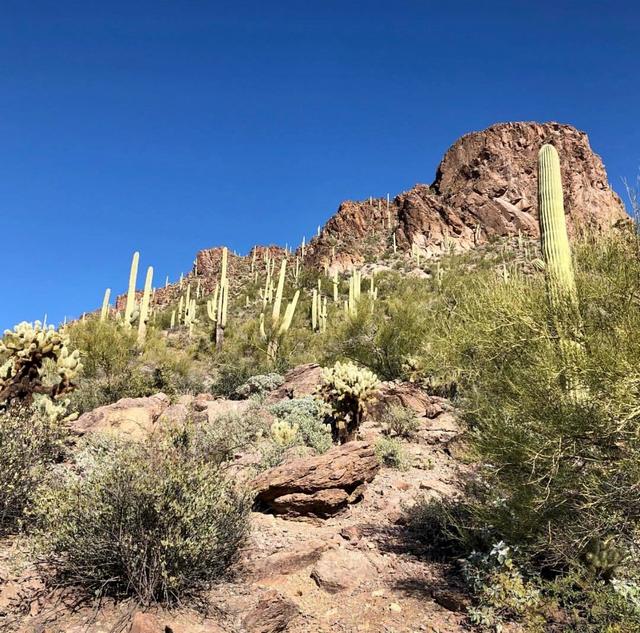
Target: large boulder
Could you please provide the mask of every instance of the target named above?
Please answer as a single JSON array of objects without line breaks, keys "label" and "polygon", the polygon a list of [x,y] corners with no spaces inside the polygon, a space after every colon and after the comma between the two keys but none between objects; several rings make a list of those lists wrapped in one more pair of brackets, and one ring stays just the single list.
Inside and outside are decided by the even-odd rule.
[{"label": "large boulder", "polygon": [[269,394],[268,402],[276,402],[285,399],[299,398],[312,395],[316,392],[317,387],[321,384],[322,380],[321,375],[322,369],[318,364],[312,363],[308,363],[296,367],[288,371],[284,377],[284,383]]},{"label": "large boulder", "polygon": [[376,568],[362,551],[343,548],[326,551],[318,561],[312,571],[311,576],[320,587],[331,594],[355,588],[368,579],[374,578],[376,574]]},{"label": "large boulder", "polygon": [[373,446],[366,442],[351,442],[335,447],[322,455],[294,460],[271,469],[261,474],[253,480],[252,486],[256,492],[256,502],[259,507],[267,508],[275,513],[297,516],[307,515],[325,517],[336,513],[362,497],[365,483],[372,481],[379,469],[379,465]]},{"label": "large boulder", "polygon": [[72,423],[71,427],[74,432],[80,435],[97,432],[115,433],[127,436],[135,440],[140,440],[147,436],[156,426],[157,422],[170,405],[170,400],[165,394],[159,393],[152,396],[140,398],[124,398],[112,404],[99,407],[82,415]]}]

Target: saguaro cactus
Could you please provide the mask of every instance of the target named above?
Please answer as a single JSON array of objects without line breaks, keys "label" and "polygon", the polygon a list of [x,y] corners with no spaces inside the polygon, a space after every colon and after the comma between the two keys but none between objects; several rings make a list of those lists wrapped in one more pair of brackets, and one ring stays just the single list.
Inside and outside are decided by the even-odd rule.
[{"label": "saguaro cactus", "polygon": [[111,288],[106,288],[101,309],[100,320],[101,322],[106,320],[108,316],[109,310],[110,298]]},{"label": "saguaro cactus", "polygon": [[136,308],[136,287],[139,257],[139,252],[135,251],[133,255],[130,271],[128,290],[125,308],[125,317],[124,319],[125,327],[130,328],[133,320],[133,315]]},{"label": "saguaro cactus", "polygon": [[550,322],[553,334],[557,337],[561,354],[565,368],[563,380],[568,390],[574,395],[580,394],[575,375],[578,362],[584,352],[580,342],[581,324],[575,280],[565,218],[559,157],[555,147],[547,144],[540,149],[538,160],[538,187],[539,219],[542,251],[545,263],[545,273]]},{"label": "saguaro cactus", "polygon": [[143,345],[146,335],[146,328],[149,315],[149,308],[152,289],[153,271],[153,267],[149,266],[146,274],[145,283],[140,312],[138,327],[138,343]]}]

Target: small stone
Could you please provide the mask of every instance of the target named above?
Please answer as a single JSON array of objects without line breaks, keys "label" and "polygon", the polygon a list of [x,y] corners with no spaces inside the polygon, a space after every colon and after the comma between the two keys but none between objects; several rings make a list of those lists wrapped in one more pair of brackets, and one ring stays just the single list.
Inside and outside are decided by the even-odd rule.
[{"label": "small stone", "polygon": [[389,604],[389,610],[393,612],[398,613],[402,611],[402,607],[399,604],[394,602]]}]

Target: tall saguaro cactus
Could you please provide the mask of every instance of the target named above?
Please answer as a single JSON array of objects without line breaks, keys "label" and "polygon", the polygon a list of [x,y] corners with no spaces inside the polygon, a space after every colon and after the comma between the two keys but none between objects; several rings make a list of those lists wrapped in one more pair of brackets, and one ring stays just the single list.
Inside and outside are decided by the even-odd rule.
[{"label": "tall saguaro cactus", "polygon": [[565,218],[559,157],[555,147],[547,144],[542,147],[539,153],[538,168],[538,177],[539,217],[542,251],[546,267],[546,276],[549,299],[552,309],[562,309],[567,302],[576,303],[576,289],[569,242]]},{"label": "tall saguaro cactus", "polygon": [[216,329],[216,348],[221,349],[223,344],[224,336],[224,330],[226,326],[227,319],[228,299],[228,292],[229,288],[227,276],[228,254],[228,250],[225,246],[222,251],[221,266],[219,288],[217,312]]},{"label": "tall saguaro cactus", "polygon": [[105,291],[101,310],[100,319],[101,323],[107,319],[109,313],[110,299],[111,289],[107,288]]},{"label": "tall saguaro cactus", "polygon": [[152,289],[153,271],[153,267],[149,266],[146,274],[145,283],[140,312],[138,327],[138,343],[143,345],[146,335],[146,328],[149,315],[149,308]]},{"label": "tall saguaro cactus", "polygon": [[553,335],[557,337],[561,356],[564,364],[563,381],[568,391],[576,398],[581,392],[576,377],[576,371],[584,350],[580,341],[581,321],[570,247],[565,217],[559,156],[553,145],[545,144],[540,150],[538,158],[538,188],[539,218],[542,252],[545,264],[545,274],[550,323]]},{"label": "tall saguaro cactus", "polygon": [[125,327],[130,328],[132,323],[136,300],[136,287],[139,257],[139,253],[137,250],[133,255],[130,271],[128,290],[125,308],[125,317],[124,319]]}]

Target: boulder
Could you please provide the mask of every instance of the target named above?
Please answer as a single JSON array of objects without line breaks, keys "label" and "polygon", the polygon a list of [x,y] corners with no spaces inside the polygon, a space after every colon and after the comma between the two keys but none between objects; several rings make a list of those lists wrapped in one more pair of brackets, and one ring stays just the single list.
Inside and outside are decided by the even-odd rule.
[{"label": "boulder", "polygon": [[160,417],[170,405],[170,400],[165,394],[159,393],[149,397],[137,398],[124,398],[112,404],[99,407],[82,415],[71,424],[72,431],[80,435],[96,432],[109,432],[127,436],[134,440],[141,440],[154,429]]},{"label": "boulder", "polygon": [[252,561],[249,565],[249,575],[253,581],[260,581],[275,576],[288,575],[296,572],[316,562],[329,546],[328,542],[318,539],[312,539],[296,543],[285,549],[271,554],[266,557],[256,561]]},{"label": "boulder", "polygon": [[284,377],[284,383],[269,394],[268,402],[276,402],[285,399],[298,398],[313,395],[322,381],[321,376],[322,369],[318,364],[312,363],[308,363],[294,368],[287,372]]},{"label": "boulder", "polygon": [[267,592],[260,597],[255,605],[246,615],[243,620],[243,629],[250,633],[278,633],[286,630],[293,619],[298,615],[299,611],[295,603],[275,590],[272,590]]},{"label": "boulder", "polygon": [[252,485],[256,492],[256,502],[258,507],[267,508],[277,513],[296,516],[305,515],[324,517],[334,514],[362,497],[365,483],[372,481],[379,469],[379,465],[373,446],[366,442],[350,442],[343,445],[335,447],[323,455],[297,459],[266,471],[253,480]]},{"label": "boulder", "polygon": [[376,576],[376,568],[369,560],[365,554],[358,550],[352,550],[344,548],[339,548],[325,552],[314,567],[311,576],[319,587],[330,593],[335,593],[356,588],[363,582]]}]

